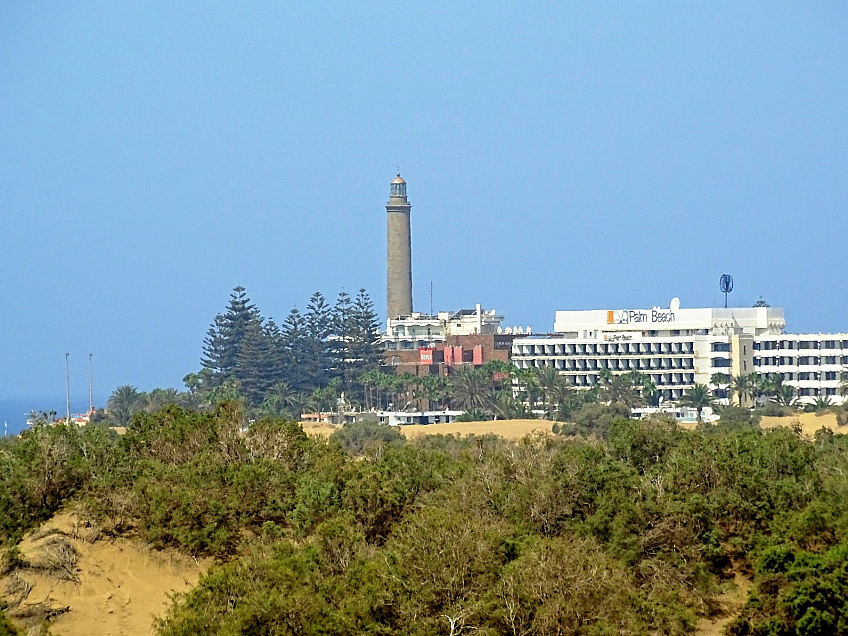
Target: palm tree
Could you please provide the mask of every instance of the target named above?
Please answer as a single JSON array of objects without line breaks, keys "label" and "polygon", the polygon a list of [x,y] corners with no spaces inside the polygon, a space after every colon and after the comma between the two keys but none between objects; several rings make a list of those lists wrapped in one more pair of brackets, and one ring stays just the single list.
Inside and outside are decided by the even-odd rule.
[{"label": "palm tree", "polygon": [[730,394],[734,395],[738,398],[739,406],[743,406],[747,399],[752,398],[754,394],[754,387],[753,387],[750,375],[741,375],[739,376],[733,376],[731,379],[729,389]]},{"label": "palm tree", "polygon": [[283,415],[292,406],[295,395],[289,383],[285,381],[279,381],[273,385],[265,395],[262,404],[262,410],[266,413],[274,415]]},{"label": "palm tree", "polygon": [[511,391],[500,391],[493,400],[491,406],[494,412],[495,419],[513,419],[527,417],[528,414],[526,406],[520,401],[515,398]]},{"label": "palm tree", "polygon": [[766,377],[753,371],[746,376],[751,389],[751,398],[755,401],[755,405],[759,405],[761,401],[760,398],[768,395],[769,385]]},{"label": "palm tree", "polygon": [[183,401],[181,394],[176,389],[172,388],[163,389],[157,388],[146,394],[141,394],[141,402],[143,405],[143,409],[149,413],[153,413],[157,412],[166,406],[172,404],[181,404]]},{"label": "palm tree", "polygon": [[789,407],[793,407],[797,405],[798,397],[797,399],[795,388],[789,385],[782,384],[773,397],[773,399],[778,405]]},{"label": "palm tree", "polygon": [[766,373],[764,384],[766,397],[775,398],[784,385],[784,379],[782,373]]},{"label": "palm tree", "polygon": [[539,396],[541,392],[538,380],[538,369],[535,367],[529,367],[524,369],[518,369],[515,374],[518,385],[524,393],[530,409],[534,409],[536,400]]},{"label": "palm tree", "polygon": [[714,387],[717,393],[720,391],[725,393],[724,397],[728,397],[729,386],[731,383],[731,376],[728,374],[719,372],[711,375],[710,380],[710,385]]},{"label": "palm tree", "polygon": [[516,373],[516,367],[510,363],[503,360],[490,360],[483,364],[480,368],[487,376],[491,378],[492,384],[492,388],[496,390],[503,387],[504,380],[508,379]]},{"label": "palm tree", "polygon": [[450,393],[453,406],[468,410],[486,408],[491,403],[492,393],[488,378],[484,373],[470,366],[462,365],[455,369],[450,376]]},{"label": "palm tree", "polygon": [[115,426],[126,427],[130,421],[132,415],[143,408],[143,400],[142,396],[135,387],[128,385],[121,385],[112,394],[108,400],[107,405],[107,411]]},{"label": "palm tree", "polygon": [[551,397],[552,401],[555,406],[555,415],[557,420],[567,420],[571,415],[575,411],[583,404],[583,394],[575,390],[568,381],[562,380],[554,389]]},{"label": "palm tree", "polygon": [[421,390],[422,396],[427,400],[428,410],[432,409],[435,403],[437,409],[444,407],[444,401],[447,396],[447,378],[440,376],[423,376],[421,379]]},{"label": "palm tree", "polygon": [[599,376],[600,394],[601,398],[609,403],[621,403],[631,408],[642,405],[645,401],[639,393],[639,386],[635,385],[637,377],[630,374],[613,374],[609,369],[605,369],[600,372]]},{"label": "palm tree", "polygon": [[693,407],[697,409],[697,419],[698,423],[702,423],[702,410],[706,407],[712,407],[714,403],[714,399],[708,386],[703,384],[696,384],[686,392],[680,401],[682,405]]},{"label": "palm tree", "polygon": [[554,366],[546,366],[536,369],[536,381],[541,390],[547,418],[553,416],[554,404],[552,397],[557,388],[564,383],[564,378]]},{"label": "palm tree", "polygon": [[640,392],[642,396],[648,405],[656,407],[659,406],[659,400],[660,394],[657,385],[650,378],[650,376],[645,376]]},{"label": "palm tree", "polygon": [[292,414],[297,421],[302,418],[303,413],[310,409],[312,405],[310,395],[305,392],[301,391],[293,395],[290,399],[290,403],[292,410]]}]

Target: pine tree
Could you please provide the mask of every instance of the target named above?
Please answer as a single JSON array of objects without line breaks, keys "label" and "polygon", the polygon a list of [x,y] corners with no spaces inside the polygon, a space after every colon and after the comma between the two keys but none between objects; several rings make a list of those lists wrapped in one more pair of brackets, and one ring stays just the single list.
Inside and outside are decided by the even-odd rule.
[{"label": "pine tree", "polygon": [[332,360],[332,366],[335,377],[339,377],[344,381],[344,386],[348,387],[352,372],[351,373],[352,354],[350,350],[350,344],[352,328],[352,303],[350,297],[346,292],[342,291],[338,296],[332,314],[332,343],[330,349]]},{"label": "pine tree", "polygon": [[306,321],[295,306],[291,311],[283,324],[282,330],[283,358],[286,372],[284,380],[296,391],[302,391],[307,389],[309,385],[309,379],[305,377],[303,366],[307,354],[306,345]]},{"label": "pine tree", "polygon": [[269,318],[265,323],[265,331],[269,346],[268,378],[271,385],[281,382],[286,381],[288,377],[286,365],[287,364],[286,357],[284,336],[280,328],[273,319]]},{"label": "pine tree", "polygon": [[302,362],[304,366],[304,375],[311,388],[318,388],[326,385],[331,379],[332,358],[328,339],[331,334],[333,325],[331,308],[327,304],[325,298],[320,292],[315,292],[310,299],[305,316],[305,337],[304,347],[307,355]]},{"label": "pine tree", "polygon": [[272,372],[273,360],[269,335],[262,323],[261,317],[248,322],[238,353],[235,377],[248,404],[257,405],[262,402],[265,394],[273,384]]},{"label": "pine tree", "polygon": [[201,360],[201,364],[204,369],[210,372],[209,379],[210,387],[219,384],[225,376],[221,365],[226,356],[225,351],[227,347],[227,339],[225,333],[225,320],[223,314],[219,314],[215,316],[212,324],[209,328],[203,343],[203,356]]},{"label": "pine tree", "polygon": [[214,382],[217,386],[226,378],[235,376],[240,348],[249,324],[255,320],[261,320],[258,311],[247,296],[243,287],[236,286],[230,296],[230,301],[225,313],[216,316],[204,340],[202,366],[212,371],[217,377]]},{"label": "pine tree", "polygon": [[349,353],[350,357],[349,371],[350,375],[349,383],[360,376],[368,370],[378,368],[382,361],[382,349],[380,345],[379,321],[372,300],[364,289],[360,289],[353,304],[350,315]]}]

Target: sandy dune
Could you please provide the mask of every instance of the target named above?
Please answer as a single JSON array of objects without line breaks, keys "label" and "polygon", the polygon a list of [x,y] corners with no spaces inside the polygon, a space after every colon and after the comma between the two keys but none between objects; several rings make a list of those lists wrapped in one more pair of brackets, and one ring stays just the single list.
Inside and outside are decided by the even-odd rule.
[{"label": "sandy dune", "polygon": [[545,420],[504,420],[465,422],[425,425],[406,425],[400,427],[400,431],[408,438],[413,438],[424,435],[435,435],[440,434],[465,436],[470,434],[478,435],[494,434],[509,439],[520,439],[529,434],[538,432],[551,433],[553,423]]},{"label": "sandy dune", "polygon": [[803,434],[810,437],[814,436],[816,431],[824,427],[832,430],[837,433],[844,434],[848,434],[848,426],[837,426],[836,414],[829,412],[823,413],[799,413],[794,415],[783,417],[762,417],[760,421],[760,427],[764,429],[779,427],[790,427],[797,423],[801,426]]},{"label": "sandy dune", "polygon": [[[27,569],[19,571],[14,577],[30,582],[33,588],[18,607],[19,613],[40,603],[56,608],[70,608],[50,621],[51,633],[57,636],[133,636],[153,634],[153,618],[162,616],[170,603],[169,595],[175,592],[185,592],[195,585],[206,564],[173,552],[160,552],[149,549],[140,543],[127,539],[97,538],[97,533],[80,522],[75,513],[63,511],[21,543],[20,548],[26,560],[32,563],[41,562],[57,542],[73,545],[78,555],[77,564],[65,575]],[[9,591],[9,576],[0,589]],[[42,536],[52,529],[60,532]],[[75,576],[78,581],[64,580]]]},{"label": "sandy dune", "polygon": [[[398,429],[409,439],[425,435],[437,435],[442,434],[463,436],[472,434],[477,435],[495,434],[508,439],[519,439],[528,434],[539,432],[551,433],[553,422],[542,420],[497,420],[493,421],[460,422],[425,425],[404,425]],[[311,436],[320,436],[327,437],[342,427],[326,424],[302,423],[304,431]]]}]

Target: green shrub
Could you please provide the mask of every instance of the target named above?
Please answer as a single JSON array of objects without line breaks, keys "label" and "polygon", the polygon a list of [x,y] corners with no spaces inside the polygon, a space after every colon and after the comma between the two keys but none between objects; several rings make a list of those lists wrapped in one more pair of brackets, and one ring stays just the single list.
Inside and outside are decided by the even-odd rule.
[{"label": "green shrub", "polygon": [[2,609],[0,607],[0,636],[19,636],[19,632],[20,633]]},{"label": "green shrub", "polygon": [[630,410],[625,404],[615,403],[608,405],[597,403],[586,403],[572,416],[571,422],[561,424],[558,428],[558,433],[565,436],[584,435],[593,435],[601,439],[605,439],[614,420],[621,418],[630,419]]},{"label": "green shrub", "polygon": [[355,422],[345,426],[331,435],[331,441],[337,442],[346,450],[355,455],[360,455],[369,447],[376,444],[400,444],[404,442],[405,438],[398,428],[382,424],[369,422]]}]

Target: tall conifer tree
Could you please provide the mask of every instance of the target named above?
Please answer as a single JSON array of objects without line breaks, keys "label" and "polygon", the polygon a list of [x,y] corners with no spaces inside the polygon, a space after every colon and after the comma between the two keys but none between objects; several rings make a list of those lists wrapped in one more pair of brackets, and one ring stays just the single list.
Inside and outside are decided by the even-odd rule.
[{"label": "tall conifer tree", "polygon": [[312,389],[318,388],[326,385],[331,379],[330,373],[332,365],[329,337],[332,331],[332,310],[326,302],[325,297],[319,292],[315,292],[310,299],[305,316],[305,338],[304,347],[307,355],[303,361],[304,367],[304,374]]},{"label": "tall conifer tree", "polygon": [[202,366],[212,371],[217,376],[215,384],[220,384],[224,378],[235,376],[238,362],[239,351],[250,323],[261,318],[258,311],[247,296],[244,287],[236,286],[230,296],[230,300],[226,312],[216,316],[210,328],[204,341]]},{"label": "tall conifer tree", "polygon": [[353,356],[356,361],[357,371],[357,376],[369,369],[379,366],[382,360],[382,350],[380,346],[379,320],[374,308],[373,301],[364,289],[360,289],[353,304],[351,315],[352,332],[351,345]]},{"label": "tall conifer tree", "polygon": [[338,296],[333,310],[332,321],[333,340],[331,349],[336,377],[340,377],[344,381],[344,386],[348,387],[351,375],[351,369],[352,355],[350,349],[350,345],[352,329],[352,302],[350,296],[343,290]]},{"label": "tall conifer tree", "polygon": [[295,306],[290,312],[283,324],[282,331],[282,340],[284,348],[284,362],[286,370],[286,379],[292,388],[298,391],[303,391],[309,389],[309,379],[305,375],[303,365],[307,354],[306,339],[306,321]]}]

